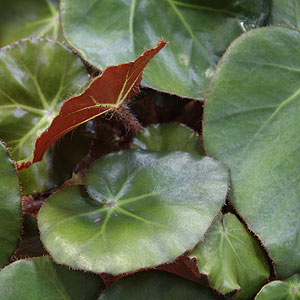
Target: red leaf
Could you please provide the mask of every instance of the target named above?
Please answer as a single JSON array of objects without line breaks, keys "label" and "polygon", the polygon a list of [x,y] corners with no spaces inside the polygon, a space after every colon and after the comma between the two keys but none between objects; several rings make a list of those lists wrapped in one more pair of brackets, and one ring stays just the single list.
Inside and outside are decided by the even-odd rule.
[{"label": "red leaf", "polygon": [[143,70],[151,59],[154,56],[166,45],[166,41],[160,41],[155,47],[146,51],[134,61],[120,65],[108,67],[99,77],[97,77],[81,95],[66,100],[61,109],[58,116],[54,118],[48,129],[42,133],[40,137],[36,140],[34,153],[32,161],[21,161],[17,162],[17,166],[18,170],[29,167],[33,163],[40,161],[48,148],[57,140],[68,132],[81,124],[86,122],[106,112],[117,108],[127,99],[131,98],[137,93],[142,77]]}]

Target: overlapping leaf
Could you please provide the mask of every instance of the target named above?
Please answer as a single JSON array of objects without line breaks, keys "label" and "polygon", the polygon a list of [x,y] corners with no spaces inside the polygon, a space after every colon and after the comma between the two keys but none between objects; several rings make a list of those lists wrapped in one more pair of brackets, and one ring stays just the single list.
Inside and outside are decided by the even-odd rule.
[{"label": "overlapping leaf", "polygon": [[300,171],[300,55],[300,31],[276,26],[265,28],[251,31],[235,41],[225,54],[218,68],[216,75],[208,92],[204,116],[204,145],[208,154],[228,164],[231,168],[231,192],[230,199],[249,226],[260,238],[274,261],[279,277],[284,278],[300,271],[300,245],[299,241],[300,229],[300,201],[299,177]]},{"label": "overlapping leaf", "polygon": [[146,150],[163,151],[181,151],[188,152],[194,155],[205,155],[201,139],[193,130],[181,124],[175,123],[168,123],[164,124],[160,124],[152,125],[146,128],[137,134],[132,143],[132,148],[138,148]]},{"label": "overlapping leaf", "polygon": [[293,27],[294,27],[299,30],[300,30],[300,0],[273,0],[272,3],[272,10],[270,23],[274,24],[287,25]]},{"label": "overlapping leaf", "polygon": [[4,144],[0,139],[0,174],[1,178],[0,183],[0,249],[0,267],[3,267],[8,261],[13,252],[17,248],[19,241],[20,236],[21,208],[21,204],[19,186],[18,177],[14,166],[8,154]]},{"label": "overlapping leaf", "polygon": [[99,272],[109,273],[114,275],[147,267],[151,267],[173,260],[199,242],[224,203],[227,191],[227,168],[210,158],[193,156],[188,153],[178,151],[170,152],[161,152],[137,150],[131,150],[110,154],[100,159],[89,169],[86,179],[88,194],[80,187],[71,187],[58,192],[50,197],[40,210],[38,221],[42,242],[57,262],[66,264],[72,267]]},{"label": "overlapping leaf", "polygon": [[104,291],[98,299],[99,300],[167,300],[171,299],[178,300],[212,300],[225,299],[224,297],[218,296],[212,292],[209,288],[198,285],[193,282],[169,273],[160,271],[149,271],[135,274],[121,279]]},{"label": "overlapping leaf", "polygon": [[[42,131],[47,128],[58,111],[61,100],[74,93],[88,81],[89,77],[84,65],[70,50],[55,42],[43,39],[33,38],[15,43],[0,50],[0,136],[11,149],[13,160],[20,160],[32,155],[35,141]],[[52,150],[44,161],[27,170],[21,170],[20,175],[25,194],[48,189],[62,182],[57,182],[57,173],[55,173],[54,155]],[[62,174],[69,170],[64,169]]]},{"label": "overlapping leaf", "polygon": [[142,77],[143,70],[149,62],[167,43],[161,40],[154,48],[146,51],[134,61],[116,66],[112,66],[108,68],[98,77],[97,77],[81,95],[70,98],[65,102],[59,112],[58,116],[54,118],[49,128],[43,132],[36,142],[32,160],[27,160],[17,163],[20,170],[28,167],[33,163],[39,162],[48,148],[57,140],[68,132],[80,125],[110,110],[116,109],[127,99],[131,98],[137,93]]},{"label": "overlapping leaf", "polygon": [[226,294],[235,291],[239,291],[234,299],[252,299],[258,290],[269,277],[270,269],[265,255],[259,245],[235,215],[231,214],[220,215],[206,236],[204,242],[200,243],[188,256],[197,258],[198,264],[199,272],[208,276],[209,280],[211,286],[222,294]]},{"label": "overlapping leaf", "polygon": [[20,39],[30,37],[30,36],[41,37],[45,36],[53,38],[55,40],[62,40],[62,32],[60,26],[59,18],[58,1],[56,0],[15,0],[11,1],[0,1],[0,47],[16,41]]},{"label": "overlapping leaf", "polygon": [[159,90],[187,97],[202,99],[218,60],[232,40],[244,31],[262,25],[269,13],[268,0],[228,0],[224,1],[214,0],[191,0],[185,1],[163,0],[128,0],[124,1],[114,0],[96,0],[88,3],[84,0],[61,0],[61,6],[62,26],[67,40],[87,61],[98,68],[103,69],[110,65],[116,65],[132,59],[146,48],[150,48],[157,40],[163,38],[171,43],[168,48],[150,67],[144,78],[145,84]]},{"label": "overlapping leaf", "polygon": [[281,300],[295,300],[300,299],[300,275],[298,274],[297,274],[283,281],[278,281],[280,280],[273,281],[264,286],[254,299],[256,300],[268,300],[272,299]]},{"label": "overlapping leaf", "polygon": [[17,261],[4,268],[0,273],[0,300],[22,300],[26,299],[35,300],[64,300],[68,299],[77,300],[93,300],[97,298],[104,287],[102,282],[98,276],[77,271],[71,270],[64,266],[60,266],[56,264],[48,257],[41,257],[39,258],[35,258]]}]

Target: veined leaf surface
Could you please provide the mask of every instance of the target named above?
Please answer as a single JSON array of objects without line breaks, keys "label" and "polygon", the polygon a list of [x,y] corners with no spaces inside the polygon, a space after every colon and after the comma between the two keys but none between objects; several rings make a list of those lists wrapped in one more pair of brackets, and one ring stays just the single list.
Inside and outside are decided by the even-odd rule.
[{"label": "veined leaf surface", "polygon": [[[62,100],[78,91],[89,79],[88,73],[82,61],[67,48],[56,42],[46,39],[32,38],[17,42],[0,49],[0,136],[11,150],[12,159],[16,161],[28,158],[32,155],[35,141],[39,136],[51,123],[54,117],[58,112]],[[49,152],[43,161],[29,169],[20,171],[20,178],[25,194],[49,189],[56,185],[62,183],[57,181],[57,176],[53,162],[53,151]],[[62,170],[63,173],[70,170]]]},{"label": "veined leaf surface", "polygon": [[195,156],[180,151],[162,152],[139,150],[132,150],[112,153],[101,158],[92,165],[86,176],[86,186],[88,193],[81,187],[70,187],[53,194],[42,207],[38,216],[38,224],[41,234],[41,240],[52,256],[57,262],[66,264],[72,267],[100,273],[104,272],[115,275],[148,267],[153,267],[163,263],[170,262],[186,251],[192,248],[200,241],[224,203],[227,192],[228,176],[227,167],[210,158]]},{"label": "veined leaf surface", "polygon": [[247,223],[250,229],[258,235],[274,262],[279,278],[285,278],[300,271],[300,220],[299,216],[300,206],[300,190],[299,185],[300,163],[300,51],[300,32],[289,28],[277,26],[268,27],[254,30],[245,34],[234,42],[224,55],[207,95],[204,113],[204,145],[208,154],[227,164],[231,169],[231,187],[230,200]]},{"label": "veined leaf surface", "polygon": [[97,0],[93,1],[79,0],[62,0],[60,6],[63,31],[67,40],[85,60],[99,69],[103,70],[110,65],[116,65],[134,58],[145,49],[152,47],[155,42],[162,38],[169,42],[169,46],[159,58],[149,66],[147,73],[144,77],[144,84],[158,90],[190,98],[203,99],[203,95],[214,72],[217,61],[231,42],[243,32],[263,25],[269,13],[269,0],[263,0],[177,0]]}]

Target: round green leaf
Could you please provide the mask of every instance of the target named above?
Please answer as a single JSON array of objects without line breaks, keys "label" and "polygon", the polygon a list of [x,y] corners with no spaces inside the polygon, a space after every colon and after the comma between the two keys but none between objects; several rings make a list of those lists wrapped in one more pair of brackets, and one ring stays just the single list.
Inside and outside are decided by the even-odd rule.
[{"label": "round green leaf", "polygon": [[[58,111],[62,100],[71,95],[86,83],[89,77],[84,65],[72,52],[60,44],[49,40],[34,38],[28,40],[24,40],[5,47],[0,50],[0,136],[12,150],[12,158],[17,161],[32,155],[36,138],[48,127]],[[20,178],[25,194],[52,188],[56,184],[58,184],[53,164],[54,156],[52,148],[42,162],[36,164],[31,167],[20,172]]]},{"label": "round green leaf", "polygon": [[164,151],[181,151],[188,152],[194,155],[205,155],[201,139],[196,132],[189,128],[181,124],[177,123],[168,123],[164,124],[160,124],[152,125],[139,132],[132,142],[132,147],[141,149],[145,150]]},{"label": "round green leaf", "polygon": [[142,272],[120,279],[110,287],[104,291],[98,299],[99,300],[120,300],[118,299],[127,300],[167,300],[171,299],[176,300],[210,300],[225,299],[225,298],[215,295],[209,288],[201,286],[191,281],[166,272],[158,271],[150,271],[146,272]]},{"label": "round green leaf", "polygon": [[56,40],[62,40],[62,32],[60,27],[58,5],[58,0],[15,0],[11,1],[0,1],[0,47],[1,47],[17,40],[31,36],[41,37],[44,36],[50,37]]},{"label": "round green leaf", "polygon": [[204,242],[200,243],[188,256],[197,258],[199,271],[201,273],[209,276],[209,281],[211,286],[222,294],[226,294],[235,291],[239,291],[234,299],[252,299],[259,289],[269,277],[269,265],[265,255],[260,246],[247,230],[243,224],[239,221],[235,215],[228,213],[228,214],[219,216],[206,236]]},{"label": "round green leaf", "polygon": [[89,170],[86,177],[86,184],[89,195],[80,187],[71,187],[58,192],[50,197],[40,211],[38,221],[42,241],[53,257],[57,262],[66,264],[72,267],[99,272],[109,273],[114,275],[147,267],[152,267],[173,260],[199,242],[224,203],[227,189],[227,168],[209,157],[200,158],[183,152],[160,152],[137,150],[133,150],[109,154],[96,162]]},{"label": "round green leaf", "polygon": [[300,298],[300,275],[298,274],[297,274],[283,281],[278,281],[278,280],[270,282],[269,284],[265,285],[257,295],[254,300],[299,300]]},{"label": "round green leaf", "polygon": [[274,261],[279,277],[283,278],[291,275],[300,270],[300,220],[299,216],[300,206],[300,191],[299,187],[300,159],[299,147],[300,143],[300,62],[300,31],[275,26],[254,30],[237,39],[227,51],[217,69],[216,75],[208,92],[204,117],[204,145],[208,154],[228,164],[231,168],[231,192],[230,199],[248,224],[250,229],[257,233]]},{"label": "round green leaf", "polygon": [[269,23],[273,24],[288,25],[292,27],[294,27],[300,30],[300,0],[273,0],[272,3],[271,22]]},{"label": "round green leaf", "polygon": [[26,299],[35,300],[93,300],[97,298],[104,287],[103,283],[98,276],[78,271],[71,270],[66,267],[55,264],[49,257],[45,256],[46,257],[35,258],[24,260],[20,260],[9,265],[0,272],[0,300],[22,300]]},{"label": "round green leaf", "polygon": [[8,154],[4,144],[0,141],[0,174],[1,178],[0,183],[0,267],[4,266],[7,262],[12,254],[19,244],[20,232],[21,214],[22,216],[21,208],[21,204],[19,187],[18,176],[14,166]]},{"label": "round green leaf", "polygon": [[67,40],[88,62],[102,70],[109,65],[116,65],[133,59],[147,48],[151,48],[162,38],[169,42],[168,46],[159,54],[147,68],[144,77],[144,83],[153,88],[186,97],[202,99],[218,60],[230,42],[245,30],[262,25],[269,11],[268,0],[228,0],[224,1],[212,0],[195,0],[181,1],[167,0],[163,1],[157,0],[98,0],[88,3],[84,0],[61,0],[61,8],[62,26]]}]

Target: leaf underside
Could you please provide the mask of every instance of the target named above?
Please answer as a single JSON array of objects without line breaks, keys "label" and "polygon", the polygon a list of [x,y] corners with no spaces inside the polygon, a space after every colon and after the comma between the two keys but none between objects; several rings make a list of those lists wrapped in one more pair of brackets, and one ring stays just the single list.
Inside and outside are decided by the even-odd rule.
[{"label": "leaf underside", "polygon": [[144,69],[149,62],[167,43],[161,40],[154,48],[146,51],[134,61],[116,66],[109,67],[98,77],[97,77],[81,95],[73,97],[66,101],[61,108],[58,116],[54,118],[50,126],[36,141],[32,160],[28,161],[18,161],[18,169],[28,168],[33,163],[39,162],[48,148],[57,140],[65,134],[81,124],[90,120],[110,110],[117,109],[125,100],[134,96],[138,91]]}]

